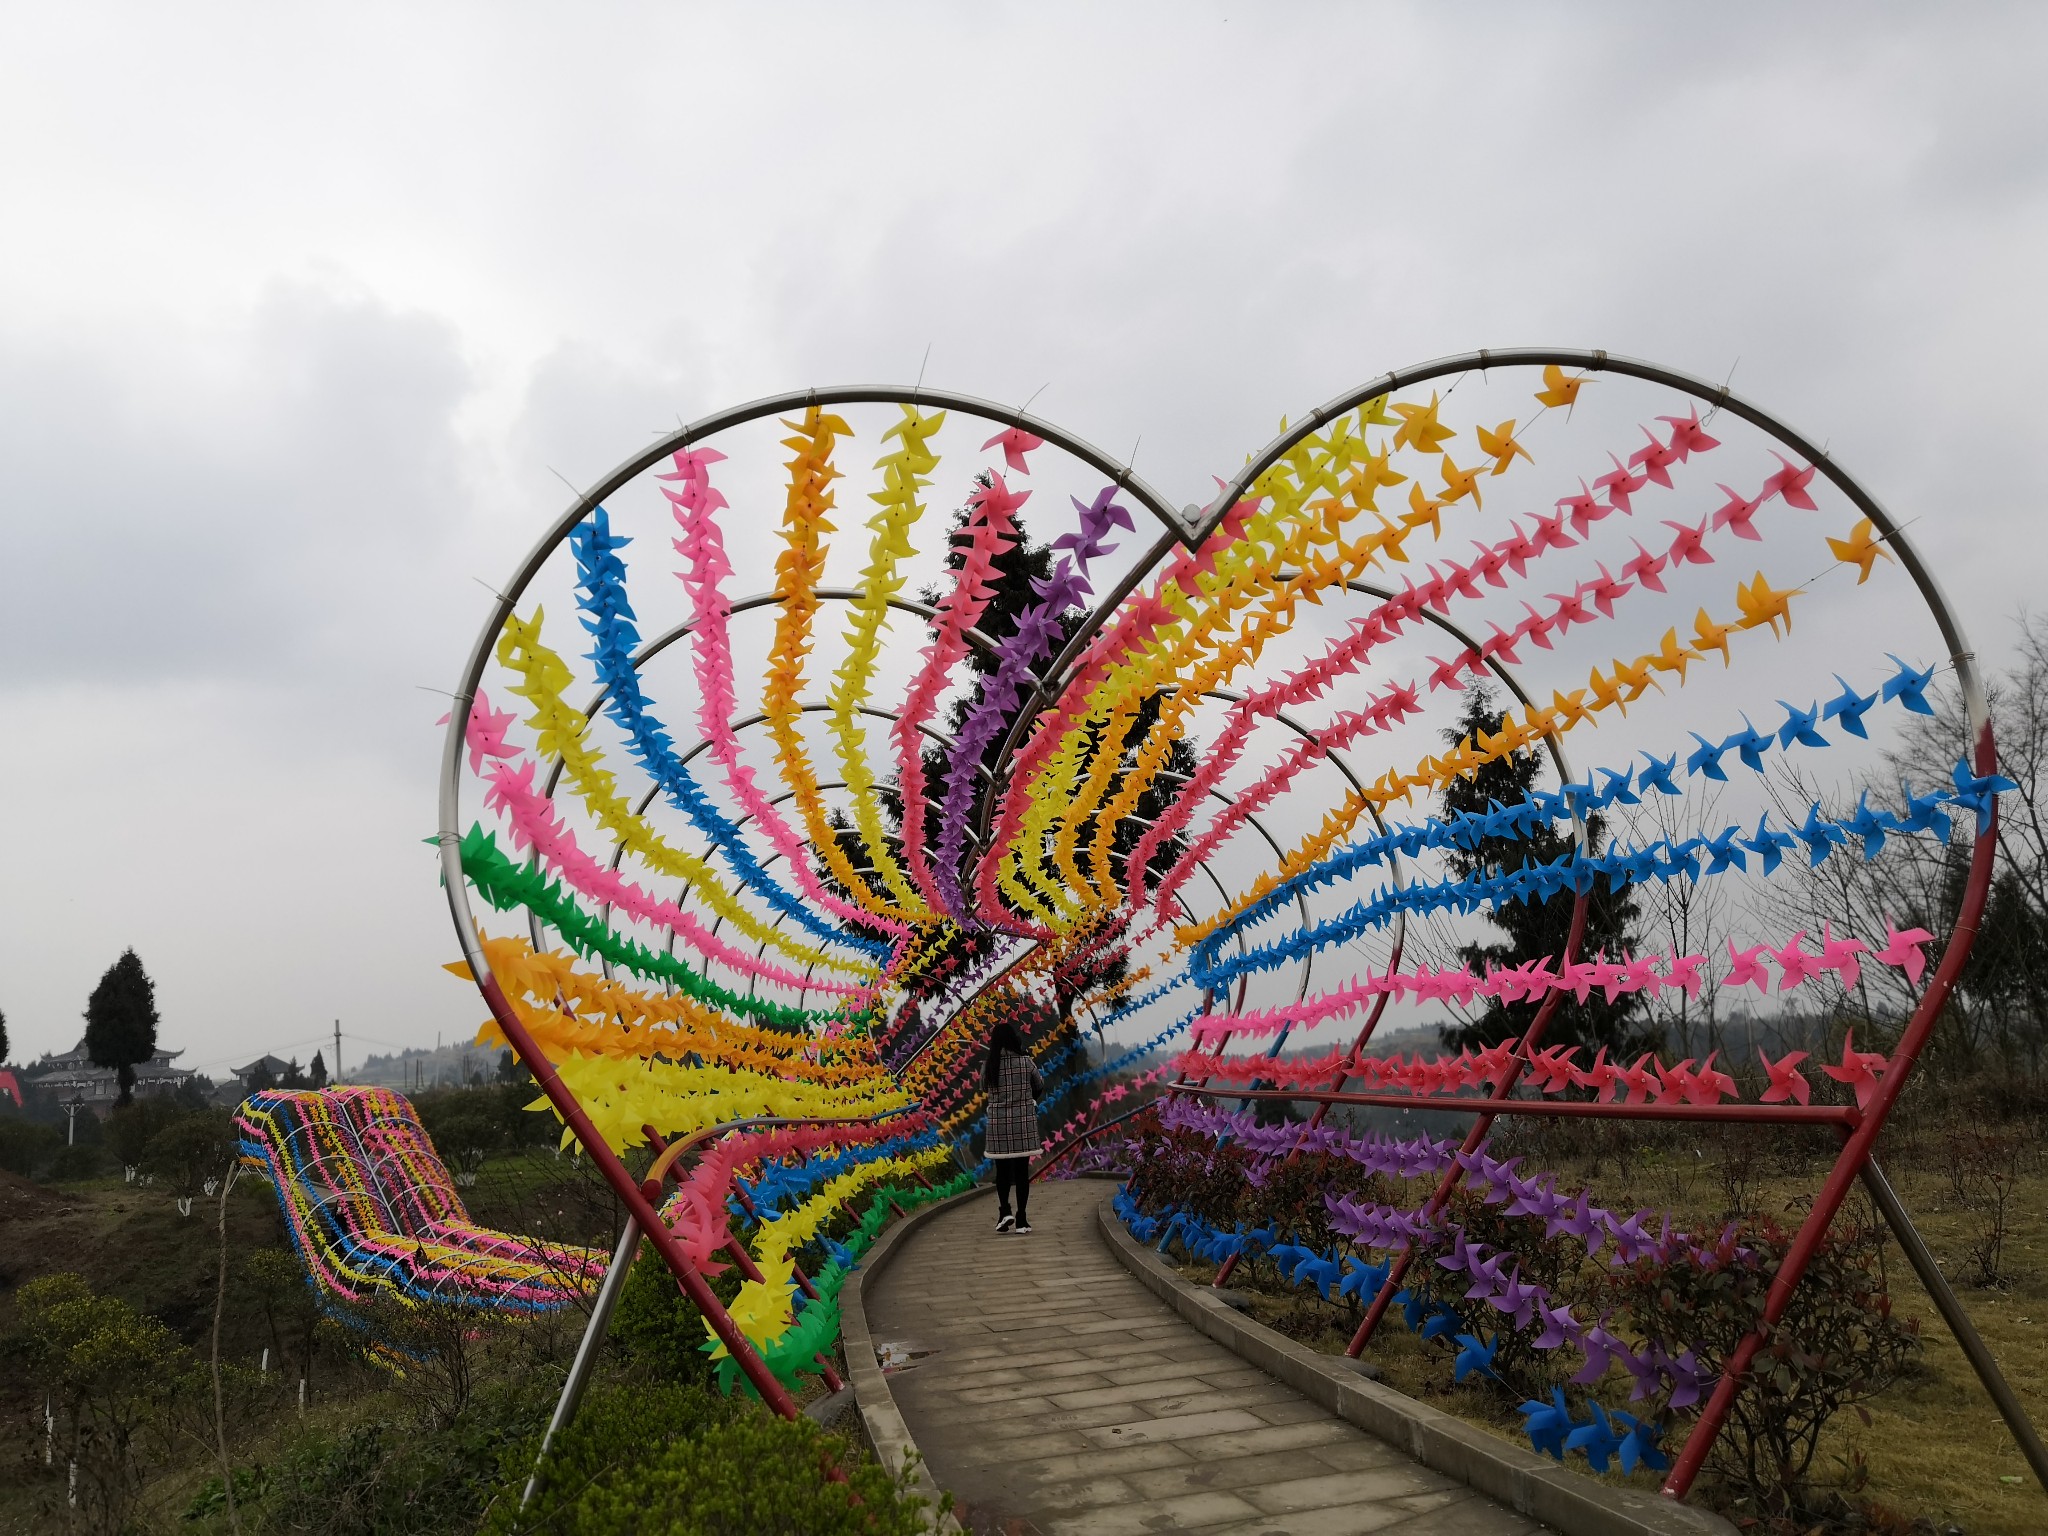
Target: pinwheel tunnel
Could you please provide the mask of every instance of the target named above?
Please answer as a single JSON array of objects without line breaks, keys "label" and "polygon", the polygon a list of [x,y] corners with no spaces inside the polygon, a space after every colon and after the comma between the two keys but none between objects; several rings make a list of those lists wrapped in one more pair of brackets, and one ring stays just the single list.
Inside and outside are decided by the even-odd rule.
[{"label": "pinwheel tunnel", "polygon": [[[787,1414],[797,1379],[829,1368],[839,1282],[889,1214],[967,1187],[980,1172],[981,1046],[994,1022],[1017,1024],[1060,1105],[1039,1173],[1108,1162],[1140,1122],[1282,1160],[1313,1148],[1379,1172],[1398,1198],[1330,1205],[1351,1255],[1293,1254],[1292,1269],[1364,1305],[1354,1354],[1414,1298],[1403,1277],[1421,1254],[1492,1285],[1499,1328],[1634,1374],[1688,1431],[1665,1482],[1682,1497],[1744,1385],[1756,1334],[1711,1372],[1688,1352],[1648,1355],[1529,1285],[1451,1220],[1457,1189],[1478,1189],[1628,1262],[1691,1263],[1716,1246],[1488,1152],[1502,1114],[1828,1126],[1842,1147],[1771,1285],[1767,1322],[1780,1314],[1855,1181],[1873,1190],[1917,1266],[1926,1252],[1870,1156],[1968,952],[1992,871],[1999,780],[1984,694],[1955,616],[1898,523],[1824,452],[1727,389],[1606,353],[1528,350],[1459,356],[1378,378],[1283,428],[1203,507],[1182,508],[1090,444],[1017,409],[936,390],[851,388],[790,393],[697,421],[618,467],[565,511],[503,587],[461,674],[443,762],[438,847],[463,959],[491,1014],[479,1037],[516,1050],[562,1123],[708,1320],[726,1373]],[[1883,989],[1899,1020],[1886,1052],[1854,1049],[1812,1079],[1786,1056],[1747,1094],[1722,1062],[1611,1053],[1603,1028],[1630,999],[1692,999],[1705,984],[1787,991],[1822,973]],[[1882,859],[1926,840],[1952,841],[1968,875],[1952,928],[1785,934],[1768,894],[1829,860]],[[1755,931],[1725,954],[1602,952],[1604,910],[1670,883],[1713,883]],[[1953,769],[1883,805],[1788,800],[1806,754],[1875,758],[1946,708]],[[1132,1229],[1235,1263],[1253,1238],[1122,1199]],[[1496,916],[1555,913],[1549,953],[1489,959],[1480,941]],[[1462,1117],[1451,1140],[1396,1139],[1383,1116],[1417,1108]],[[1986,1355],[1983,1376],[2031,1456],[2039,1443]],[[1400,1029],[1457,1027],[1468,1049],[1416,1049]],[[729,1258],[749,1277],[726,1307],[702,1277]],[[1928,1285],[1968,1348],[1975,1332],[1928,1259]],[[1632,1419],[1636,1458],[1661,1466],[1657,1425]],[[657,1171],[636,1180],[622,1155],[652,1144]],[[849,1241],[823,1230],[843,1210],[861,1218]]]}]

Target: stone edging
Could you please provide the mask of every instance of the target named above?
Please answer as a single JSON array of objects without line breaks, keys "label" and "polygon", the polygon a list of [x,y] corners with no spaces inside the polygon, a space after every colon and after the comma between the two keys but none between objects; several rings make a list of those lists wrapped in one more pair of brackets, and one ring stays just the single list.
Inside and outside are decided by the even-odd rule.
[{"label": "stone edging", "polygon": [[1348,1422],[1410,1453],[1417,1461],[1557,1531],[1576,1536],[1733,1536],[1735,1527],[1718,1515],[1638,1490],[1605,1485],[1359,1375],[1333,1357],[1314,1351],[1247,1317],[1219,1300],[1209,1288],[1193,1286],[1129,1234],[1105,1197],[1097,1212],[1100,1235],[1119,1261],[1178,1314],[1202,1332]]},{"label": "stone edging", "polygon": [[[863,1431],[878,1460],[893,1476],[903,1468],[906,1453],[917,1453],[916,1444],[896,1405],[887,1378],[879,1366],[863,1303],[863,1281],[876,1277],[894,1257],[905,1235],[930,1217],[960,1203],[990,1193],[993,1186],[981,1186],[919,1208],[885,1230],[843,1282],[840,1292],[841,1330],[849,1384],[852,1388]],[[907,1485],[936,1504],[939,1493],[920,1454]],[[932,1518],[930,1529],[953,1536],[963,1530],[950,1514]]]}]

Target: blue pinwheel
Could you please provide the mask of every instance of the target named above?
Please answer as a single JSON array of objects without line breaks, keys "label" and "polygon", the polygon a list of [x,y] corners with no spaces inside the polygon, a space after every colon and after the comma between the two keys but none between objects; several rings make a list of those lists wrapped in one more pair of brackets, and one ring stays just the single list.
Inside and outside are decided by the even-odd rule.
[{"label": "blue pinwheel", "polygon": [[1593,1472],[1605,1474],[1612,1458],[1622,1445],[1625,1435],[1616,1429],[1604,1408],[1596,1402],[1590,1405],[1593,1419],[1570,1432],[1565,1441],[1565,1448],[1583,1451]]},{"label": "blue pinwheel", "polygon": [[1549,1455],[1561,1463],[1565,1460],[1566,1438],[1577,1426],[1570,1413],[1561,1387],[1555,1387],[1549,1401],[1537,1400],[1525,1401],[1518,1410],[1525,1416],[1525,1429],[1536,1452]]},{"label": "blue pinwheel", "polygon": [[1457,1334],[1454,1341],[1461,1347],[1454,1363],[1454,1382],[1461,1382],[1475,1370],[1498,1381],[1498,1375],[1492,1365],[1498,1349],[1501,1335],[1497,1332],[1491,1341],[1482,1340],[1473,1334]]}]

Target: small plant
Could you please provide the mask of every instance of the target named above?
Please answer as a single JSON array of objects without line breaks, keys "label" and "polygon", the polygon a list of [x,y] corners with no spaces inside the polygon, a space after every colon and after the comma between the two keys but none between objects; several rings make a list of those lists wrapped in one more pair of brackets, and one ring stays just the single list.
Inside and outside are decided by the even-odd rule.
[{"label": "small plant", "polygon": [[[1882,1275],[1883,1230],[1860,1225],[1832,1232],[1821,1242],[1783,1318],[1768,1330],[1708,1463],[1736,1511],[1760,1520],[1800,1515],[1815,1497],[1808,1477],[1822,1432],[1839,1411],[1855,1409],[1893,1384],[1918,1355],[1918,1323],[1895,1318]],[[1611,1276],[1603,1300],[1618,1321],[1610,1324],[1674,1358],[1691,1349],[1705,1375],[1716,1375],[1742,1338],[1762,1323],[1768,1290],[1791,1242],[1785,1231],[1766,1221],[1728,1234],[1710,1255],[1660,1265],[1647,1260]]]},{"label": "small plant", "polygon": [[1976,1217],[1968,1238],[1969,1251],[1977,1267],[1979,1284],[1998,1287],[2005,1282],[2003,1258],[2010,1225],[2011,1203],[2016,1192],[2026,1143],[2016,1134],[1962,1129],[1951,1131],[1945,1139],[1946,1164],[1957,1203]]}]

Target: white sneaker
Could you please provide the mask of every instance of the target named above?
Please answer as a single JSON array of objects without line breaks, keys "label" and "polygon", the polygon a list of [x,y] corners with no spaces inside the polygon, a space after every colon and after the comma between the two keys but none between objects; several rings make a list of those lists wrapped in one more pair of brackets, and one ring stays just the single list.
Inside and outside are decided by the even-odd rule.
[{"label": "white sneaker", "polygon": [[1018,1235],[1029,1235],[1032,1230],[1031,1226],[1026,1222],[1021,1221],[1014,1224],[1014,1232]]},{"label": "white sneaker", "polygon": [[995,1229],[997,1234],[1009,1232],[1016,1226],[1015,1217],[1005,1214],[998,1217]]}]

